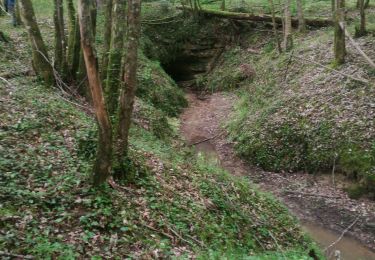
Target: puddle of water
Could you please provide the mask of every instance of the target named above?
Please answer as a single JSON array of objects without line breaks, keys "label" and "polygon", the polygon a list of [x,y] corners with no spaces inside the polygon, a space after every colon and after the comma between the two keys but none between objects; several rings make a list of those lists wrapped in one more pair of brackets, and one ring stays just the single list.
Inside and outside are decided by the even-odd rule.
[{"label": "puddle of water", "polygon": [[[329,249],[326,256],[330,259],[338,259],[334,257],[336,249],[340,251],[341,260],[375,260],[375,253],[371,251],[356,240],[350,237],[344,236],[337,244]],[[330,245],[339,238],[340,234],[333,231],[327,229],[319,225],[309,222],[303,222],[302,225],[303,229],[324,249]]]}]

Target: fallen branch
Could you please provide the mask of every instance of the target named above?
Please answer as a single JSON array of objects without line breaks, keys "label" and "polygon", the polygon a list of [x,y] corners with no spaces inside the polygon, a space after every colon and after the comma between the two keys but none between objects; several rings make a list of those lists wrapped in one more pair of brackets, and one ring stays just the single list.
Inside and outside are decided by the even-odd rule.
[{"label": "fallen branch", "polygon": [[345,34],[350,41],[354,48],[356,48],[359,53],[360,54],[361,54],[368,63],[374,68],[375,68],[375,64],[366,54],[359,46],[354,40],[351,36],[349,32],[347,30],[344,23],[342,22],[339,23],[339,24],[341,28],[345,33]]},{"label": "fallen branch", "polygon": [[0,251],[0,256],[9,257],[19,259],[36,259],[33,256],[29,255],[25,255],[13,254],[8,252],[2,251]]},{"label": "fallen branch", "polygon": [[0,77],[0,81],[1,80],[7,84],[8,86],[12,86],[12,85],[9,81],[2,77]]},{"label": "fallen branch", "polygon": [[169,238],[170,239],[172,240],[170,241],[174,241],[174,237],[173,237],[170,235],[162,231],[152,227],[146,224],[142,223],[141,224],[141,225],[151,230],[161,234]]},{"label": "fallen branch", "polygon": [[[197,12],[210,16],[213,16],[226,19],[241,20],[246,20],[264,22],[272,22],[272,15],[255,15],[247,13],[243,13],[223,11],[206,9],[201,9]],[[333,26],[334,22],[330,19],[308,18],[306,18],[306,25],[313,27],[322,27]],[[275,22],[281,25],[284,19],[280,16],[275,17]],[[298,25],[298,18],[292,18],[292,26],[297,27]],[[185,7],[185,9],[191,12],[195,12],[197,11],[190,7]],[[182,10],[183,9],[182,5],[175,8]]]},{"label": "fallen branch", "polygon": [[353,76],[339,71],[331,68],[329,67],[312,60],[304,58],[304,57],[293,55],[297,58],[296,61],[303,62],[300,60],[304,60],[317,65],[324,68],[329,70],[346,77],[355,81],[357,81],[365,84],[369,84],[370,82],[368,80],[360,78],[357,78]]},{"label": "fallen branch", "polygon": [[337,243],[341,241],[341,240],[348,231],[356,224],[359,219],[360,215],[358,215],[354,221],[343,231],[336,241],[335,241],[323,250],[326,251],[330,248],[337,244]]},{"label": "fallen branch", "polygon": [[202,140],[194,143],[190,144],[190,146],[194,146],[208,141],[214,139],[215,139],[220,136],[224,133],[226,132],[223,131],[221,132],[220,132],[217,134],[213,136]]},{"label": "fallen branch", "polygon": [[114,180],[112,176],[109,179],[108,177],[108,181],[107,181],[110,186],[114,189],[118,191],[123,191],[131,193],[134,193],[134,190],[128,188],[123,186],[118,185]]},{"label": "fallen branch", "polygon": [[320,197],[333,199],[337,199],[341,197],[339,196],[330,196],[321,194],[309,193],[295,191],[289,190],[285,190],[284,193],[294,194],[299,195],[307,196]]},{"label": "fallen branch", "polygon": [[32,70],[28,69],[29,70],[25,70],[16,72],[11,72],[5,73],[0,75],[0,77],[2,77],[6,79],[10,79],[18,76],[28,76],[32,74],[33,72]]}]

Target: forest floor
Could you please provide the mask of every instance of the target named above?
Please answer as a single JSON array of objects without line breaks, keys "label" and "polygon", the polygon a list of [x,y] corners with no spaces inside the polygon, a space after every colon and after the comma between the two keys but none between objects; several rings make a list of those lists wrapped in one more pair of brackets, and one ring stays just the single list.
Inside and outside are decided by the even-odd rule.
[{"label": "forest floor", "polygon": [[375,202],[366,199],[354,200],[349,198],[346,192],[342,188],[347,181],[339,174],[335,174],[335,185],[332,184],[332,175],[314,175],[302,172],[285,174],[281,173],[267,172],[248,164],[236,155],[233,147],[234,143],[229,140],[223,126],[230,117],[237,95],[220,92],[207,96],[201,96],[191,93],[186,94],[190,105],[181,116],[181,133],[185,138],[188,144],[196,146],[197,150],[209,155],[217,161],[219,165],[235,175],[247,176],[252,182],[256,183],[265,191],[271,192],[285,204],[300,220],[321,224],[323,228],[336,231],[338,236],[351,225],[347,235],[356,239],[370,249],[363,254],[364,259],[375,259],[375,210]]}]

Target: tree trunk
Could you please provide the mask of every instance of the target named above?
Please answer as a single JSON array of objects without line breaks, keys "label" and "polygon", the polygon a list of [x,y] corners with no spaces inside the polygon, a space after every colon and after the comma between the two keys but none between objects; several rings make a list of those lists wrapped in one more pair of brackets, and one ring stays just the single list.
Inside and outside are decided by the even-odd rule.
[{"label": "tree trunk", "polygon": [[291,13],[290,8],[291,0],[285,0],[284,13],[285,24],[284,29],[284,34],[283,49],[286,51],[288,51],[292,49],[293,47],[292,28],[292,24]]},{"label": "tree trunk", "polygon": [[104,17],[105,15],[104,32],[104,42],[103,51],[101,76],[102,80],[106,79],[107,75],[107,71],[109,56],[110,46],[111,42],[112,22],[112,18],[113,0],[106,0],[105,7],[105,12]]},{"label": "tree trunk", "polygon": [[131,123],[131,117],[133,110],[137,81],[136,74],[137,72],[138,48],[140,33],[140,27],[141,25],[140,20],[141,0],[128,0],[128,21],[126,49],[127,52],[125,62],[124,83],[121,90],[119,108],[118,143],[117,158],[120,165],[121,165],[128,150],[128,145],[129,131]]},{"label": "tree trunk", "polygon": [[360,23],[359,27],[357,26],[356,25],[355,35],[356,37],[360,37],[365,35],[367,34],[366,29],[366,22],[365,5],[365,0],[357,0],[359,1],[360,19]]},{"label": "tree trunk", "polygon": [[339,65],[343,64],[345,61],[346,52],[345,33],[343,29],[341,28],[340,23],[344,23],[345,19],[345,0],[335,0],[335,23],[334,44],[334,50],[335,62],[338,66]]},{"label": "tree trunk", "polygon": [[110,115],[114,115],[117,109],[119,93],[119,87],[121,84],[121,69],[123,52],[124,44],[125,31],[126,17],[126,0],[113,0],[113,15],[111,47],[110,48],[108,68],[107,74],[106,85],[106,89],[108,109]]},{"label": "tree trunk", "polygon": [[15,21],[16,25],[22,25],[22,21],[21,17],[20,6],[19,1],[16,1],[15,6]]},{"label": "tree trunk", "polygon": [[224,11],[225,11],[226,7],[226,5],[225,0],[222,0],[221,5],[221,10]]},{"label": "tree trunk", "polygon": [[279,37],[277,30],[277,26],[275,18],[275,10],[273,0],[267,0],[269,1],[270,9],[271,7],[272,19],[273,31],[275,38],[277,46],[278,52],[281,53],[282,53],[282,49]]},{"label": "tree trunk", "polygon": [[301,34],[302,33],[306,31],[306,25],[304,15],[303,9],[303,5],[302,0],[296,0],[297,7],[298,25],[298,30]]},{"label": "tree trunk", "polygon": [[95,40],[94,39],[93,26],[90,8],[90,0],[79,0],[79,18],[81,37],[82,50],[83,52],[86,66],[89,85],[97,120],[99,133],[98,146],[96,161],[94,167],[94,185],[98,185],[104,182],[109,176],[111,172],[112,160],[112,129],[105,103],[98,68],[96,53],[94,45]]},{"label": "tree trunk", "polygon": [[[78,21],[78,17],[76,13],[74,5],[73,0],[67,0],[68,20],[68,44],[66,57],[68,69],[69,76],[74,80],[76,75],[76,71],[78,67],[79,61],[77,61],[79,56],[80,44],[80,37]],[[77,52],[77,46],[78,48],[78,55]]]},{"label": "tree trunk", "polygon": [[66,72],[67,68],[66,63],[66,41],[64,27],[63,5],[63,1],[61,0],[54,0],[54,14],[55,36],[55,64],[54,64],[56,69],[63,77]]},{"label": "tree trunk", "polygon": [[22,18],[27,30],[30,40],[32,48],[32,57],[33,67],[37,75],[41,77],[47,85],[54,85],[54,75],[52,66],[48,57],[47,49],[45,45],[37,23],[34,11],[31,0],[20,0],[20,5]]},{"label": "tree trunk", "polygon": [[364,7],[366,10],[369,6],[370,0],[366,0],[365,5],[364,3]]}]

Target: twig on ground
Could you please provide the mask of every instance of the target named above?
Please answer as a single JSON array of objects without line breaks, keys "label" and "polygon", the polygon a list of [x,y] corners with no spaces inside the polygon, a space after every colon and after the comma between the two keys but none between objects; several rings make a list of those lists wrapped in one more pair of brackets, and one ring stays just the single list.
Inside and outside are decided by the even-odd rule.
[{"label": "twig on ground", "polygon": [[360,215],[358,215],[354,221],[343,231],[336,241],[335,241],[323,250],[326,251],[330,248],[337,244],[337,243],[341,241],[341,240],[348,231],[356,224],[359,219]]},{"label": "twig on ground", "polygon": [[289,57],[288,61],[284,74],[284,79],[283,81],[285,82],[287,78],[289,69],[291,63],[293,58],[294,50],[292,50],[292,52]]},{"label": "twig on ground", "polygon": [[341,28],[345,33],[345,34],[350,41],[353,46],[364,58],[373,68],[375,68],[375,64],[366,54],[354,40],[351,36],[349,32],[347,30],[344,23],[342,22],[339,23],[339,24]]},{"label": "twig on ground", "polygon": [[339,196],[332,196],[320,194],[309,193],[294,191],[289,190],[285,190],[284,193],[294,194],[299,195],[307,196],[320,197],[333,199],[337,199],[341,197]]},{"label": "twig on ground", "polygon": [[0,80],[4,81],[8,86],[12,86],[12,85],[9,81],[2,77],[0,77]]},{"label": "twig on ground", "polygon": [[23,255],[15,254],[3,251],[0,251],[0,256],[15,258],[22,259],[34,259],[36,258],[30,255]]},{"label": "twig on ground", "polygon": [[172,240],[170,241],[174,241],[174,237],[162,231],[152,227],[144,223],[141,223],[141,225],[151,230],[161,234],[169,238],[170,239]]},{"label": "twig on ground", "polygon": [[118,191],[123,191],[131,193],[134,193],[134,190],[128,188],[123,186],[118,185],[113,179],[112,175],[109,179],[108,177],[108,181],[107,181],[110,186],[114,189]]},{"label": "twig on ground", "polygon": [[368,80],[361,78],[357,78],[353,76],[339,71],[331,68],[329,67],[312,60],[305,58],[301,56],[293,55],[297,58],[296,60],[303,63],[302,59],[303,60],[312,63],[329,70],[346,77],[352,80],[360,82],[365,84],[369,84],[370,83]]}]

